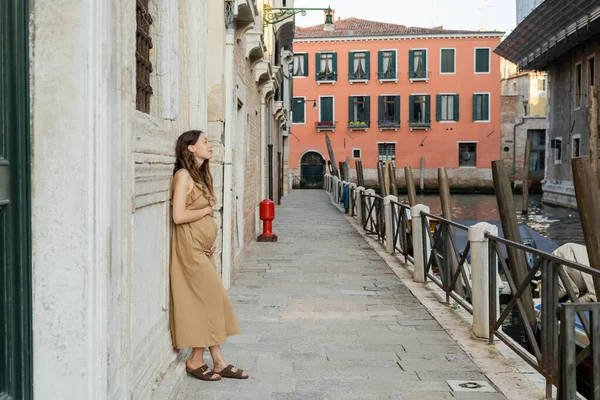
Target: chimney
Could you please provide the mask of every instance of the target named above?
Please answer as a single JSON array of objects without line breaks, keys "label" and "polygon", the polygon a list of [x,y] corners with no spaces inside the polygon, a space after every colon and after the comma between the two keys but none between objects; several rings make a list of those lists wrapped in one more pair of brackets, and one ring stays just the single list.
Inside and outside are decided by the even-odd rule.
[{"label": "chimney", "polygon": [[[336,22],[335,17],[335,10],[332,9],[331,12],[332,17],[332,21],[335,23]],[[326,21],[327,15],[327,11],[324,11],[324,24]]]}]

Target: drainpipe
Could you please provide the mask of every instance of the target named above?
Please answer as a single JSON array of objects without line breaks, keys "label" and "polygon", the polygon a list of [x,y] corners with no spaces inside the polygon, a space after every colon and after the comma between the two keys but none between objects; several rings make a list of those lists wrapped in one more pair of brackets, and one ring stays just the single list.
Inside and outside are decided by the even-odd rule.
[{"label": "drainpipe", "polygon": [[270,98],[268,106],[268,143],[267,147],[268,149],[268,187],[269,199],[273,201],[273,148],[272,125],[272,98]]},{"label": "drainpipe", "polygon": [[265,167],[265,155],[267,127],[266,121],[267,113],[267,107],[265,95],[261,93],[261,136],[260,159],[260,175],[261,189],[259,202],[265,199],[266,194]]},{"label": "drainpipe", "polygon": [[222,284],[227,291],[231,285],[232,253],[232,212],[233,208],[232,199],[232,183],[233,179],[232,160],[232,152],[234,121],[234,54],[233,1],[225,2],[226,45],[225,52],[225,122],[224,145],[224,171],[223,194],[222,229],[223,244],[222,255]]},{"label": "drainpipe", "polygon": [[513,178],[515,182],[516,180],[516,128],[524,124],[525,122],[524,118],[522,118],[521,122],[517,124],[514,125],[513,130]]}]

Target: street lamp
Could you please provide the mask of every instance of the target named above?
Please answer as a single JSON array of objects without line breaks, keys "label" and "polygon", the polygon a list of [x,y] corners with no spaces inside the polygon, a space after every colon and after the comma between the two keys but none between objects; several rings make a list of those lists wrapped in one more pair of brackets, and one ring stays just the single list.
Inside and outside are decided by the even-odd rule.
[{"label": "street lamp", "polygon": [[306,15],[306,11],[326,11],[326,19],[322,29],[326,32],[332,32],[334,29],[332,10],[330,7],[326,8],[272,8],[264,4],[264,9],[263,22],[265,27],[271,24],[276,24],[290,18],[295,18],[296,14]]}]

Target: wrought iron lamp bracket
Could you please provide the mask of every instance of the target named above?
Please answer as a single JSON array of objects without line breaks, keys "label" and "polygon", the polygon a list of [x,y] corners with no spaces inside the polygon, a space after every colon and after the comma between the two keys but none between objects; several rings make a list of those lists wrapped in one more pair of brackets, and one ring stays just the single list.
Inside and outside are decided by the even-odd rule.
[{"label": "wrought iron lamp bracket", "polygon": [[295,15],[299,14],[306,17],[306,12],[314,10],[317,11],[327,11],[330,15],[332,11],[330,7],[328,8],[272,8],[265,5],[264,10],[263,23],[265,27],[272,24],[276,24],[290,18],[295,18]]}]

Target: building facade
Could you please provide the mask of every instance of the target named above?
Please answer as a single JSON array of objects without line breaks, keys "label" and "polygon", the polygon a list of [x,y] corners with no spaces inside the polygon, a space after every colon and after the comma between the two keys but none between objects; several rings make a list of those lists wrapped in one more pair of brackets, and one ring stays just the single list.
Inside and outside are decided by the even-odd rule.
[{"label": "building facade", "polygon": [[545,0],[516,0],[516,6],[517,24],[521,23],[535,8],[541,4]]},{"label": "building facade", "polygon": [[[542,186],[544,202],[567,207],[577,208],[571,165],[572,158],[589,155],[589,119],[590,111],[588,95],[590,86],[595,85],[599,78],[596,63],[597,54],[600,50],[600,7],[596,2],[578,1],[565,3],[558,0],[545,0],[505,39],[495,52],[517,65],[520,71],[547,71],[548,75],[548,125],[547,129],[545,175]],[[560,21],[554,21],[557,6],[562,8]]]},{"label": "building facade", "polygon": [[[200,129],[206,132],[215,149],[211,164],[217,197],[214,214],[219,226],[217,265],[225,287],[229,287],[234,261],[256,235],[258,202],[267,196],[271,185],[277,190],[282,168],[275,167],[269,176],[268,143],[279,149],[287,119],[290,91],[276,104],[275,93],[284,84],[283,71],[289,64],[278,49],[292,44],[293,31],[288,23],[263,28],[264,5],[253,0],[220,1],[156,0],[121,1],[59,0],[51,2],[6,0],[0,9],[0,71],[4,83],[0,87],[0,259],[1,292],[0,398],[33,399],[173,399],[183,376],[186,352],[173,350],[169,328],[170,303],[169,272],[171,225],[170,199],[175,140],[185,130]],[[265,6],[282,7],[281,1],[271,0]]]},{"label": "building facade", "polygon": [[[392,159],[398,169],[408,166],[419,169],[423,160],[425,186],[437,186],[437,167],[447,167],[452,186],[466,188],[492,186],[491,161],[500,158],[500,59],[492,51],[500,41],[502,32],[478,32],[415,28],[350,18],[336,21],[334,33],[322,32],[322,26],[297,29],[294,44],[294,103],[292,107],[292,132],[296,138],[290,144],[290,167],[298,180],[309,186],[318,181],[324,161],[329,159],[324,136],[325,132],[329,134],[336,161],[362,159],[366,183],[374,186],[377,181],[377,162]],[[399,173],[399,185],[403,184],[403,173]]]},{"label": "building facade", "polygon": [[502,78],[501,88],[501,159],[504,160],[516,187],[522,186],[523,166],[526,142],[528,138],[532,140],[532,148],[530,157],[528,177],[531,183],[537,186],[544,178],[546,155],[546,148],[545,144],[547,123],[546,117],[547,99],[547,74],[543,72],[518,72],[516,65],[502,58],[501,63]]}]

